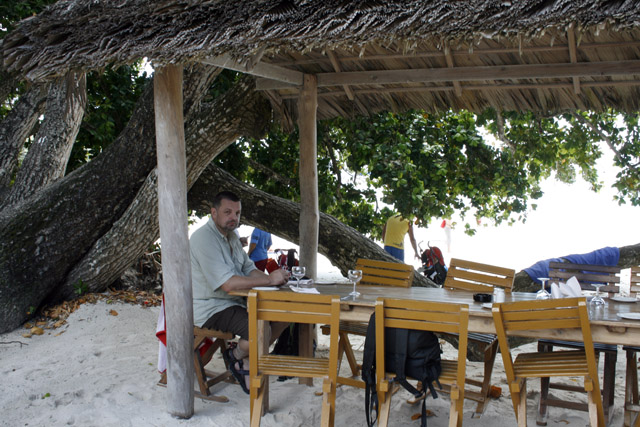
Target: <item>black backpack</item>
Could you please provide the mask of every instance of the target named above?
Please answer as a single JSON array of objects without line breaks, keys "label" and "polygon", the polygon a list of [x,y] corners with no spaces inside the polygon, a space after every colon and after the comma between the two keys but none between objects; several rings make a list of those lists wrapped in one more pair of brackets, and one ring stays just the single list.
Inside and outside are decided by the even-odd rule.
[{"label": "black backpack", "polygon": [[[438,398],[433,381],[441,388],[438,378],[442,370],[440,354],[442,353],[438,339],[434,332],[391,328],[385,328],[385,365],[386,372],[392,372],[396,375],[394,379],[417,398],[422,398],[428,388],[434,398]],[[377,420],[378,414],[378,405],[376,389],[375,356],[376,347],[375,330],[375,312],[370,319],[365,340],[362,369],[362,378],[365,383],[365,408],[367,423],[369,427],[373,426]],[[426,397],[422,402],[421,427],[426,427]],[[418,390],[407,381],[407,377],[422,381],[422,390]],[[372,412],[375,408],[376,416],[372,418]]]}]

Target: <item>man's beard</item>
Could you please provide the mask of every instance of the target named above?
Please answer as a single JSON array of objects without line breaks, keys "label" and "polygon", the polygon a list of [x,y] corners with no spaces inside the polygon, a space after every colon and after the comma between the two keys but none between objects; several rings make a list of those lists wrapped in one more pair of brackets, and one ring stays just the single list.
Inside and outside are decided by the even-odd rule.
[{"label": "man's beard", "polygon": [[238,227],[238,223],[234,221],[229,221],[222,227],[221,227],[226,233],[230,234]]}]

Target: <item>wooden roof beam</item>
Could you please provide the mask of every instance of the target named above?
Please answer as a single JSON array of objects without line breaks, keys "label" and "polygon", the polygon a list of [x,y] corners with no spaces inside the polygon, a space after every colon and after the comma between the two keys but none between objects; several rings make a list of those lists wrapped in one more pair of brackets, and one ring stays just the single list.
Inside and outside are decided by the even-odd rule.
[{"label": "wooden roof beam", "polygon": [[[452,57],[460,56],[464,57],[501,54],[544,53],[565,51],[569,48],[568,44],[562,44],[556,43],[552,46],[547,45],[535,46],[505,47],[487,48],[479,48],[475,47],[471,53],[467,49],[457,50],[451,50]],[[347,62],[378,61],[405,59],[434,58],[441,57],[443,51],[437,50],[431,51],[419,51],[408,53],[393,53],[385,54],[341,56],[339,60],[343,63]],[[580,50],[597,49],[609,49],[636,48],[640,46],[640,41],[621,41],[617,42],[581,43]],[[308,58],[289,61],[278,61],[277,65],[282,66],[300,66],[319,63],[325,63],[330,60],[327,58],[320,57],[314,58]]]},{"label": "wooden roof beam", "polygon": [[[640,74],[640,60],[629,60],[627,61],[591,62],[573,63],[488,66],[426,69],[380,70],[333,73],[317,73],[319,87],[350,85],[372,85],[422,83],[437,83],[461,81],[476,81],[483,80],[487,81],[527,79],[539,79],[614,76]],[[291,84],[284,84],[271,80],[258,79],[256,86],[258,90],[276,90],[293,88]]]},{"label": "wooden roof beam", "polygon": [[[448,68],[453,68],[455,67],[452,54],[449,46],[448,42],[445,41],[444,51],[446,63]],[[453,82],[454,90],[454,91],[457,96],[461,96],[462,95],[462,91],[460,82],[456,81]]]},{"label": "wooden roof beam", "polygon": [[[346,95],[349,100],[353,101],[358,109],[362,114],[367,115],[368,112],[365,106],[355,97],[351,88],[347,85],[343,85],[344,90]],[[341,66],[339,61],[336,55],[333,51],[327,51],[327,55],[330,60],[335,72],[342,72]]]},{"label": "wooden roof beam", "polygon": [[[567,30],[568,42],[569,54],[571,63],[577,63],[577,48],[575,34],[572,26]],[[580,92],[580,81],[578,77],[573,77],[574,92],[577,96]]]},{"label": "wooden roof beam", "polygon": [[262,62],[255,62],[255,60],[250,59],[247,64],[243,64],[236,61],[228,55],[220,55],[222,56],[206,58],[200,62],[202,63],[232,70],[248,74],[295,86],[302,86],[304,73],[298,71],[289,69],[283,67]]},{"label": "wooden roof beam", "polygon": [[[572,83],[566,82],[560,83],[541,83],[519,84],[495,84],[465,85],[465,90],[469,91],[484,90],[511,90],[570,89],[573,87]],[[361,96],[371,95],[374,96],[383,94],[404,93],[433,92],[445,92],[455,90],[451,84],[447,86],[438,86],[400,87],[369,89],[355,90],[353,94]],[[640,80],[618,80],[606,82],[602,81],[596,82],[585,82],[581,83],[581,87],[588,88],[616,87],[640,86]],[[317,94],[319,98],[327,98],[338,97],[344,94],[342,91],[330,91]],[[298,94],[288,94],[282,96],[282,100],[296,99]]]}]

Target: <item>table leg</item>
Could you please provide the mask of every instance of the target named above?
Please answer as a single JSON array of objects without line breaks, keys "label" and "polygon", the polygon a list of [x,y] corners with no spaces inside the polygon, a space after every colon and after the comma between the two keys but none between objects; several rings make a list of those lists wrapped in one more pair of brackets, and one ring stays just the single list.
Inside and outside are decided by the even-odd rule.
[{"label": "table leg", "polygon": [[[299,324],[299,355],[302,357],[313,357],[313,344],[315,336],[315,330],[314,325],[308,324]],[[313,378],[299,378],[299,383],[311,386],[313,385]]]}]

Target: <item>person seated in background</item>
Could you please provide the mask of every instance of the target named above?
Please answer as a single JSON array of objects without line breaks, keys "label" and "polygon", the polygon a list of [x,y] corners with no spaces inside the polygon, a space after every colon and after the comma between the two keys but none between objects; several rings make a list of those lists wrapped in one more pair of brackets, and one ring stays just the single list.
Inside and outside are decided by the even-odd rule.
[{"label": "person seated in background", "polygon": [[[241,201],[237,195],[227,190],[217,194],[214,198],[208,222],[195,231],[190,238],[190,249],[192,280],[194,325],[232,333],[240,337],[236,347],[231,347],[222,352],[232,374],[248,395],[249,389],[246,383],[249,379],[248,362],[249,349],[248,316],[244,297],[230,295],[230,292],[246,290],[260,286],[277,286],[287,282],[290,274],[278,268],[268,275],[258,270],[242,247],[240,240],[234,231],[239,226],[241,211]],[[272,343],[289,324],[279,322],[264,326],[272,333]]]},{"label": "person seated in background", "polygon": [[255,227],[252,233],[248,251],[249,258],[253,261],[258,269],[264,272],[268,261],[268,252],[272,244],[271,234]]},{"label": "person seated in background", "polygon": [[404,243],[405,235],[409,233],[410,242],[414,250],[415,257],[420,259],[412,227],[412,222],[408,219],[403,218],[400,214],[395,214],[388,219],[383,228],[382,233],[382,239],[384,243],[384,250],[396,258],[403,262],[405,261],[404,252]]}]

